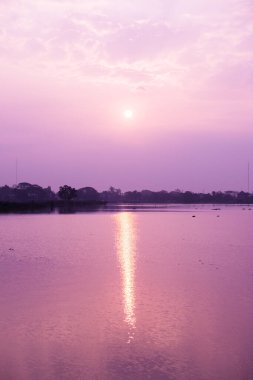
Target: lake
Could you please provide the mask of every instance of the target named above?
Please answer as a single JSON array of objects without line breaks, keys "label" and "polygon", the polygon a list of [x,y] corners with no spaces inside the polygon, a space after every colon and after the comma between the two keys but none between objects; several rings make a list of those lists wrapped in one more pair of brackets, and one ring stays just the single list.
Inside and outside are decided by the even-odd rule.
[{"label": "lake", "polygon": [[253,380],[253,210],[248,206],[170,206],[163,208],[133,209],[123,208],[116,211],[69,214],[0,215],[0,380],[10,380],[94,379],[101,380],[139,379],[194,380]]}]

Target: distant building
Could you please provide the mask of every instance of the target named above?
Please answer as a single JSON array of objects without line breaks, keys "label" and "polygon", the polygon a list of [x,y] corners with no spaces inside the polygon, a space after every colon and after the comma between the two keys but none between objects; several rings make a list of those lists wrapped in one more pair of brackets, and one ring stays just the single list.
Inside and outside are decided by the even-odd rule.
[{"label": "distant building", "polygon": [[229,190],[231,191],[225,191],[226,196],[227,195],[230,195],[231,197],[236,198],[237,197],[239,192],[237,191],[233,191]]}]

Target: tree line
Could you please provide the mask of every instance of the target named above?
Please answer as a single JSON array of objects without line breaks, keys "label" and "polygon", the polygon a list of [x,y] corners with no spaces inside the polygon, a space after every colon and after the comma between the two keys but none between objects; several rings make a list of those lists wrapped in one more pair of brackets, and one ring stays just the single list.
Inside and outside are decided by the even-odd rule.
[{"label": "tree line", "polygon": [[60,186],[59,190],[55,193],[50,187],[44,188],[43,187],[24,182],[12,187],[6,186],[0,187],[0,203],[42,203],[46,202],[91,203],[165,203],[196,203],[245,204],[249,204],[253,203],[253,194],[242,191],[238,192],[234,191],[213,191],[209,193],[196,193],[189,191],[174,190],[169,192],[165,190],[157,191],[146,190],[138,191],[130,191],[122,192],[121,189],[111,187],[105,191],[99,192],[92,187],[84,187],[77,189],[68,185]]}]

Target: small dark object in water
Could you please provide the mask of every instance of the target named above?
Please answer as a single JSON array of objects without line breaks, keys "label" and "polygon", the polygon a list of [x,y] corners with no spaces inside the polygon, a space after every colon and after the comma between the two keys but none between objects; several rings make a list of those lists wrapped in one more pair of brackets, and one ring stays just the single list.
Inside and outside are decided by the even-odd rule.
[{"label": "small dark object in water", "polygon": [[9,248],[9,251],[14,251],[14,249],[13,248]]},{"label": "small dark object in water", "polygon": [[195,218],[197,216],[193,215],[192,214],[192,218]]},{"label": "small dark object in water", "polygon": [[221,215],[217,215],[217,218],[221,217],[219,216]]}]

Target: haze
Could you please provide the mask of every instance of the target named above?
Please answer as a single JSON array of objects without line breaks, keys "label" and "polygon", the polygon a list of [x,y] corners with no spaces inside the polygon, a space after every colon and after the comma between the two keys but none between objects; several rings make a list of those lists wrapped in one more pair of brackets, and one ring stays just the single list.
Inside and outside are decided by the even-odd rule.
[{"label": "haze", "polygon": [[[247,163],[253,161],[252,87],[253,83],[253,9],[251,1],[235,0],[156,0],[152,1],[72,0],[0,0],[0,159],[1,185],[15,183],[15,162],[18,157],[18,180],[55,188],[66,183],[76,187],[91,186],[101,191],[112,185],[125,190],[141,189],[166,190],[180,189],[198,191],[225,190],[247,190]],[[123,117],[126,110],[131,110],[133,118]]]}]

